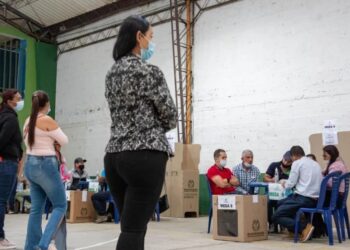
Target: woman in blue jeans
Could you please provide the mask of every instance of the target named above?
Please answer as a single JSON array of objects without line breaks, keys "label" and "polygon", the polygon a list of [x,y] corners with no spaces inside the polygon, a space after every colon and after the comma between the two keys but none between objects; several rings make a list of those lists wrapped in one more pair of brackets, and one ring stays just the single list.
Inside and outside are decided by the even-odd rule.
[{"label": "woman in blue jeans", "polygon": [[[27,236],[25,246],[25,250],[56,250],[55,239],[55,234],[65,215],[67,206],[65,192],[64,188],[61,181],[58,162],[54,147],[54,142],[64,146],[68,141],[67,137],[52,118],[47,115],[50,110],[49,96],[43,91],[35,91],[32,97],[32,111],[30,116],[26,121],[24,127],[24,137],[27,148],[27,159],[25,165],[25,175],[30,182],[31,208],[27,231]],[[42,220],[42,216],[45,204],[47,198],[51,201],[53,208],[52,214],[43,233],[41,228]]]},{"label": "woman in blue jeans", "polygon": [[18,164],[22,156],[22,149],[21,147],[22,137],[17,116],[16,111],[20,111],[23,107],[23,103],[24,103],[20,94],[17,90],[11,89],[6,91],[1,95],[0,112],[0,249],[14,249],[17,247],[5,238],[4,225],[5,214],[7,202],[16,179]]}]

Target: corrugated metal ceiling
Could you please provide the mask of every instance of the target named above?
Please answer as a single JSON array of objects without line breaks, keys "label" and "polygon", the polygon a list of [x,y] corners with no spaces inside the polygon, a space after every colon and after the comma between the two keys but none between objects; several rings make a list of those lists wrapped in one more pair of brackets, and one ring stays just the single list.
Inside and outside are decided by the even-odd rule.
[{"label": "corrugated metal ceiling", "polygon": [[117,0],[2,0],[14,8],[40,23],[44,26],[49,26],[80,15],[96,9],[105,5],[119,1]]}]

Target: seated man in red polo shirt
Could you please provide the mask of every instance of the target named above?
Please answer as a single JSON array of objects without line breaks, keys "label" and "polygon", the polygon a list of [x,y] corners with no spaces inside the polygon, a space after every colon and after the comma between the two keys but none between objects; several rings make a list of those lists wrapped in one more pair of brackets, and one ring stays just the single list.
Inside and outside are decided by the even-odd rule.
[{"label": "seated man in red polo shirt", "polygon": [[225,168],[227,159],[227,155],[224,149],[218,149],[214,152],[214,156],[215,164],[208,169],[207,176],[208,177],[211,189],[213,195],[220,195],[229,193],[233,193],[235,190],[235,186],[239,186],[239,182],[238,180],[233,174],[229,168]]}]

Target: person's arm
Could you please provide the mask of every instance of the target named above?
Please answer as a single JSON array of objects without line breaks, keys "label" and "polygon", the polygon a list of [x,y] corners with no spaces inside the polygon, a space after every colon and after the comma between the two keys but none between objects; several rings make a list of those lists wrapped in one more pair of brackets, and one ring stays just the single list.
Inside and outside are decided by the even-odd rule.
[{"label": "person's arm", "polygon": [[232,170],[232,174],[235,178],[237,180],[234,181],[235,185],[233,185],[237,187],[240,186],[240,182],[238,177],[237,176],[236,172],[238,171],[237,168],[238,167],[234,167]]},{"label": "person's arm", "polygon": [[21,179],[21,178],[23,175],[23,167],[24,163],[23,158],[19,161],[18,165],[17,176],[20,181]]},{"label": "person's arm", "polygon": [[84,169],[85,175],[84,175],[86,179],[86,182],[90,177],[87,171]]},{"label": "person's arm", "polygon": [[50,131],[50,137],[51,137],[56,141],[62,146],[68,143],[68,138],[61,129],[62,128],[57,128],[56,130]]},{"label": "person's arm", "polygon": [[233,175],[232,175],[229,181],[229,185],[230,184],[233,186],[239,186],[240,182],[239,182],[237,177]]},{"label": "person's arm", "polygon": [[290,174],[288,180],[286,182],[282,182],[282,186],[285,188],[289,188],[290,189],[294,187],[297,183],[299,178],[300,170],[300,165],[297,163],[293,163],[292,165]]},{"label": "person's arm", "polygon": [[16,132],[18,128],[18,122],[17,118],[13,117],[9,117],[6,121],[5,120],[0,131],[0,152],[7,146],[13,137]]},{"label": "person's arm", "polygon": [[153,79],[152,84],[150,87],[150,93],[149,97],[152,101],[159,116],[158,117],[162,125],[166,132],[176,127],[177,115],[177,110],[169,90],[164,76],[160,69],[154,66],[153,66],[152,70],[153,74]]},{"label": "person's arm", "polygon": [[[333,172],[339,171],[343,172],[343,170],[341,166],[340,166],[338,162],[335,162],[333,163],[329,166],[328,173],[329,174]],[[330,178],[327,183],[327,187],[331,188],[333,183],[333,179],[332,181],[333,178]]]},{"label": "person's arm", "polygon": [[50,117],[51,116],[46,115],[37,120],[37,122],[36,126],[41,129],[46,131],[49,132],[49,136],[55,141],[62,146],[68,143],[68,138],[61,129],[58,125],[56,121]]},{"label": "person's arm", "polygon": [[225,179],[218,175],[214,176],[210,179],[215,183],[215,185],[221,188],[227,188],[233,186],[229,183],[228,179]]},{"label": "person's arm", "polygon": [[275,181],[273,176],[272,178],[269,174],[265,174],[263,180],[264,182],[268,182],[273,183]]},{"label": "person's arm", "polygon": [[274,165],[275,164],[271,163],[266,172],[263,179],[264,182],[271,182],[271,183],[275,181],[274,177],[275,173],[275,170]]}]

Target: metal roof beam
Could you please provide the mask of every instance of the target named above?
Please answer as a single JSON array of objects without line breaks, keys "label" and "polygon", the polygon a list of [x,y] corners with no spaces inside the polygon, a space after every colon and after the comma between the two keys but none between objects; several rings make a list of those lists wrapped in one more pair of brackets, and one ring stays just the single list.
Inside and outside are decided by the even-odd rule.
[{"label": "metal roof beam", "polygon": [[7,4],[14,8],[19,9],[26,6],[34,3],[35,2],[40,1],[38,0],[10,0],[12,1],[8,1]]},{"label": "metal roof beam", "polygon": [[[58,49],[60,54],[83,47],[84,47],[114,38],[116,37],[119,31],[119,27],[123,21],[120,21],[110,26],[87,33],[58,43]],[[171,9],[170,5],[164,8],[151,11],[147,13],[142,13],[142,15],[146,17],[150,23],[154,26],[167,22],[171,21]],[[207,10],[227,4],[242,0],[192,0],[196,3],[195,7],[201,10],[197,13],[202,13]],[[178,0],[177,5],[180,7],[185,5],[185,0]],[[200,17],[198,15],[194,17],[194,22]]]},{"label": "metal roof beam", "polygon": [[[83,47],[91,45],[100,42],[111,39],[117,36],[118,32],[119,32],[119,28],[123,20],[122,20],[112,25],[102,29],[96,30],[92,32],[75,37],[58,43],[59,54]],[[147,13],[141,13],[141,15],[146,17],[150,23],[154,26],[167,22],[171,20],[170,5],[151,11]],[[186,4],[184,0],[179,0],[178,6]]]},{"label": "metal roof beam", "polygon": [[134,6],[139,6],[149,4],[158,0],[120,0],[115,2],[101,7],[94,10],[75,17],[69,19],[64,21],[47,27],[43,30],[47,31],[56,37],[61,34],[84,26],[121,12],[136,7]]},{"label": "metal roof beam", "polygon": [[12,26],[18,29],[26,34],[35,38],[39,40],[51,43],[54,43],[50,36],[42,36],[36,32],[44,28],[44,26],[35,20],[24,14],[3,1],[0,1],[0,19]]}]

